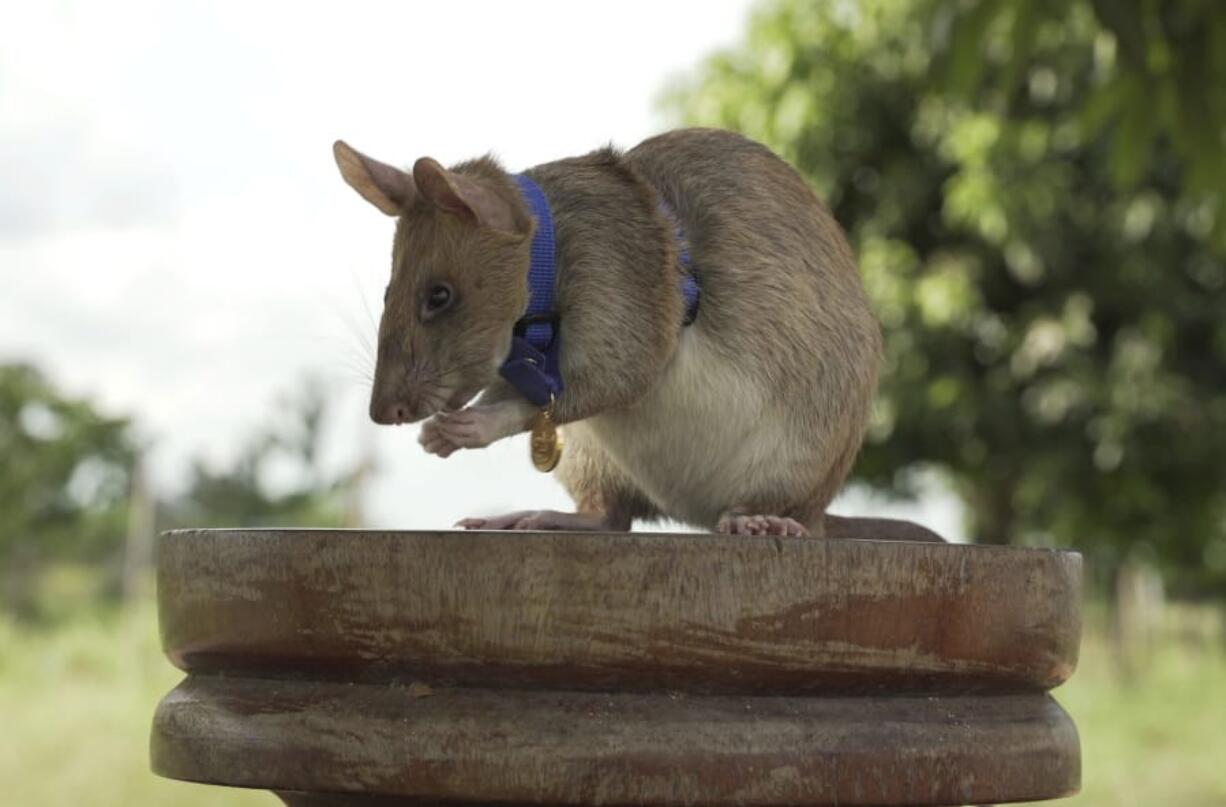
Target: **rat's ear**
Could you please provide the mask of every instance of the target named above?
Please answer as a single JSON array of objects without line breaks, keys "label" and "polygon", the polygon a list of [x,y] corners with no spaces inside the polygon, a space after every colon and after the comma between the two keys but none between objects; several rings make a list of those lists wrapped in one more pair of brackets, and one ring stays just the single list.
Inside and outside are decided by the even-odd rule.
[{"label": "rat's ear", "polygon": [[413,170],[413,179],[423,197],[439,208],[471,222],[505,232],[521,234],[527,232],[524,223],[517,220],[516,212],[512,205],[481,181],[465,175],[449,171],[432,158],[424,157],[416,161]]},{"label": "rat's ear", "polygon": [[389,216],[399,216],[417,193],[413,177],[406,172],[368,157],[352,148],[339,139],[333,146],[334,156],[344,180],[364,198]]}]

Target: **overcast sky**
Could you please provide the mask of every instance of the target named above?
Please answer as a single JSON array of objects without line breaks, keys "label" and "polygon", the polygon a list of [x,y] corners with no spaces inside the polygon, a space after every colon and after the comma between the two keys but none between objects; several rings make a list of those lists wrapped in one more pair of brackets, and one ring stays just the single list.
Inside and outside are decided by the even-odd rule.
[{"label": "overcast sky", "polygon": [[[412,428],[376,428],[366,419],[366,388],[355,376],[379,316],[393,224],[341,184],[329,148],[337,137],[383,160],[405,165],[426,154],[447,163],[493,150],[511,170],[586,151],[611,141],[626,148],[667,126],[654,103],[669,80],[740,36],[750,3],[740,0],[672,2],[379,3],[315,4],[123,2],[7,3],[0,7],[0,360],[31,360],[72,393],[89,396],[112,412],[134,414],[154,448],[152,463],[158,485],[172,491],[189,456],[203,454],[223,462],[308,371],[321,376],[337,391],[329,433],[329,461],[338,467],[371,450],[381,467],[366,504],[372,523],[399,527],[439,527],[471,513],[570,504],[556,482],[530,470],[524,438],[442,460],[422,455]],[[930,501],[919,516],[933,527],[959,534],[956,510]],[[838,511],[866,511],[862,497],[849,497]]]}]

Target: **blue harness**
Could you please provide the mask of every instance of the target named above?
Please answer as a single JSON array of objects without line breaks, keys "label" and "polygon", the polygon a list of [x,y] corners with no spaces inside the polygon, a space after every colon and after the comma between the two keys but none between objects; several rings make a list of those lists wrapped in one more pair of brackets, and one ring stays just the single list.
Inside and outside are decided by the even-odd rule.
[{"label": "blue harness", "polygon": [[[554,304],[554,282],[556,266],[556,247],[553,221],[548,201],[537,184],[522,174],[514,177],[536,220],[536,227],[531,247],[531,260],[528,278],[529,302],[526,314],[515,324],[510,354],[500,368],[500,375],[535,406],[545,407],[563,391],[560,362],[561,341],[558,316]],[[699,286],[690,271],[690,257],[684,241],[679,221],[662,201],[661,210],[674,222],[680,247],[678,261],[682,269],[681,288],[686,308],[683,326],[692,323],[697,315],[700,293]]]}]

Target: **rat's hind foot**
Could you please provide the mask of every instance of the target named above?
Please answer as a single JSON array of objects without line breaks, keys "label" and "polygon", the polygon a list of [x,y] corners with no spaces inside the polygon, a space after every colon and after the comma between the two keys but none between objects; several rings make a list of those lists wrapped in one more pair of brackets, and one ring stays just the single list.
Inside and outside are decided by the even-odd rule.
[{"label": "rat's hind foot", "polygon": [[809,537],[808,528],[791,518],[762,515],[749,515],[733,512],[722,516],[716,526],[717,533],[736,535],[766,535],[800,537]]},{"label": "rat's hind foot", "polygon": [[503,515],[484,518],[467,518],[457,522],[456,526],[466,529],[500,530],[573,531],[605,531],[617,529],[603,513],[567,513],[555,511],[521,511]]}]

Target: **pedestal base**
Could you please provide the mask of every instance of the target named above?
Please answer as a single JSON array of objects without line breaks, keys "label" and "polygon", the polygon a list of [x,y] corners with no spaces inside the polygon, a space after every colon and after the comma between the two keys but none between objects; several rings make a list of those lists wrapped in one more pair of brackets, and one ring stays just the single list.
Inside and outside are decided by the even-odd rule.
[{"label": "pedestal base", "polygon": [[449,689],[223,678],[191,677],[165,699],[155,719],[154,771],[173,778],[307,793],[282,795],[291,804],[405,804],[462,800],[466,803],[582,805],[939,805],[1046,799],[1073,793],[1079,782],[1078,738],[1070,719],[1047,695],[760,697]]},{"label": "pedestal base", "polygon": [[153,725],[153,768],[171,778],[275,791],[289,805],[616,805],[620,806],[951,805],[1048,799],[1074,793],[1079,784],[1079,748],[1075,726],[1045,691],[1067,678],[1075,665],[1079,626],[1079,558],[1071,553],[915,544],[696,536],[245,532],[180,532],[164,537],[158,565],[164,647],[190,675],[159,706]]}]

